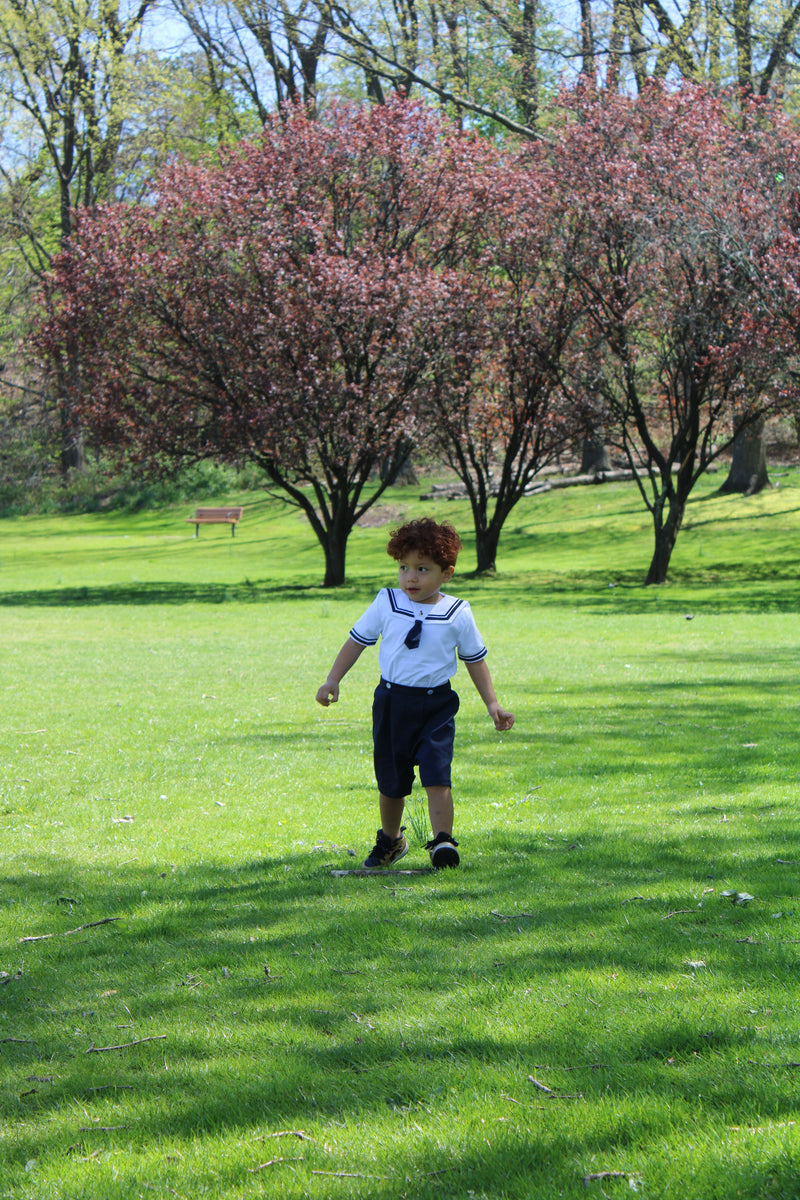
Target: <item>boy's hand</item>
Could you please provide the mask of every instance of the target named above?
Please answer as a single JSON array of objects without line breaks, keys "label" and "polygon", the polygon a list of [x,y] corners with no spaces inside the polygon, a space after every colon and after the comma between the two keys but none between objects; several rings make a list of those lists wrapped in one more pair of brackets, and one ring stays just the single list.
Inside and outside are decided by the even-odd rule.
[{"label": "boy's hand", "polygon": [[318,690],[316,697],[316,701],[323,706],[327,707],[331,703],[337,702],[339,698],[339,684],[326,681]]},{"label": "boy's hand", "polygon": [[501,731],[506,731],[511,729],[514,724],[515,720],[514,714],[502,708],[497,702],[489,706],[489,713],[493,720],[496,730]]}]

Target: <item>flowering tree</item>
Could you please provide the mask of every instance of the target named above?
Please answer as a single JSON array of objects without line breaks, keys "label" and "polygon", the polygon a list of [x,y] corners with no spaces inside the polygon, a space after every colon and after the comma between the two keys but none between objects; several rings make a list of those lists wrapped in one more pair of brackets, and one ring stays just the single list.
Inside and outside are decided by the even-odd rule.
[{"label": "flowering tree", "polygon": [[620,96],[575,95],[567,98],[567,117],[553,150],[553,162],[575,231],[574,274],[584,302],[585,317],[574,350],[569,378],[575,395],[590,396],[604,418],[610,439],[627,458],[653,520],[654,550],[646,582],[663,584],[690,494],[699,477],[730,442],[734,431],[749,428],[780,403],[781,353],[767,353],[752,332],[757,295],[749,262],[752,254],[771,235],[762,220],[765,211],[774,208],[775,173],[763,170],[775,135],[766,110],[758,106],[735,113],[708,92],[692,87],[673,92],[653,83],[635,100]]},{"label": "flowering tree", "polygon": [[[420,384],[440,351],[436,315],[448,306],[454,265],[470,249],[480,220],[464,202],[475,146],[424,108],[399,102],[370,109],[336,108],[327,121],[313,121],[302,108],[288,110],[267,124],[261,141],[245,143],[226,153],[215,169],[178,163],[162,177],[151,207],[106,206],[93,218],[82,217],[72,250],[61,258],[49,284],[50,316],[42,340],[56,363],[78,346],[83,369],[77,402],[87,425],[103,443],[121,447],[147,466],[208,458],[252,461],[262,468],[271,488],[304,512],[324,550],[326,586],[344,582],[346,542],[352,527],[391,481],[416,427],[415,400]],[[368,483],[378,462],[383,466],[381,482]]]},{"label": "flowering tree", "polygon": [[463,278],[462,298],[450,308],[452,325],[443,333],[452,357],[441,357],[427,399],[432,414],[430,440],[464,485],[473,511],[478,572],[494,570],[500,534],[506,519],[540,470],[577,434],[583,415],[559,385],[565,357],[584,303],[572,279],[569,224],[542,145],[533,145],[520,155],[497,160],[491,172],[491,193],[481,199],[488,217],[484,240]]},{"label": "flowering tree", "polygon": [[[745,333],[747,338],[770,360],[780,353],[788,357],[788,369],[787,408],[800,428],[800,398],[798,391],[797,353],[800,348],[800,137],[790,121],[771,111],[756,132],[761,156],[761,175],[772,182],[770,190],[742,187],[738,195],[738,223],[732,222],[728,238],[730,253],[754,282],[755,302]],[[756,221],[762,236],[754,245],[748,245],[746,254],[743,227],[749,228]]]}]

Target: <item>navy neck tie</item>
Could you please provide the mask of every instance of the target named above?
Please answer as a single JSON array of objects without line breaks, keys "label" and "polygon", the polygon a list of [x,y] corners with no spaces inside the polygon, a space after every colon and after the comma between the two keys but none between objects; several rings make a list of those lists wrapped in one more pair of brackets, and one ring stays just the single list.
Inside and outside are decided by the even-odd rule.
[{"label": "navy neck tie", "polygon": [[413,626],[409,631],[404,641],[405,646],[410,649],[415,649],[419,647],[422,627],[422,619],[416,619]]}]

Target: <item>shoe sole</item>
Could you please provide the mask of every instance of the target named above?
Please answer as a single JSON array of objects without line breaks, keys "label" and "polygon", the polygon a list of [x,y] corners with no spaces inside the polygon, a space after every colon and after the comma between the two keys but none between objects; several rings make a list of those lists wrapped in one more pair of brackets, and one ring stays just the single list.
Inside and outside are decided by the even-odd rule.
[{"label": "shoe sole", "polygon": [[362,869],[379,871],[391,868],[394,864],[398,862],[408,853],[409,847],[407,843],[404,848],[390,860],[382,862],[378,864],[369,864],[368,861],[365,861]]},{"label": "shoe sole", "polygon": [[432,864],[435,869],[446,868],[453,868],[459,865],[460,861],[460,856],[454,846],[444,843],[431,852],[431,860]]}]

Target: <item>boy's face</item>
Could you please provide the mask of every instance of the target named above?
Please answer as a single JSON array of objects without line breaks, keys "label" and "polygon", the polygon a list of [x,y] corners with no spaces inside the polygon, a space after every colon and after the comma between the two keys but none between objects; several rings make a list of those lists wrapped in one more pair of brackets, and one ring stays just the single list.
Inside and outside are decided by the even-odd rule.
[{"label": "boy's face", "polygon": [[398,561],[398,579],[399,587],[415,604],[435,603],[441,593],[441,589],[453,577],[454,567],[450,566],[443,568],[426,555],[420,554],[415,551],[410,551]]}]

